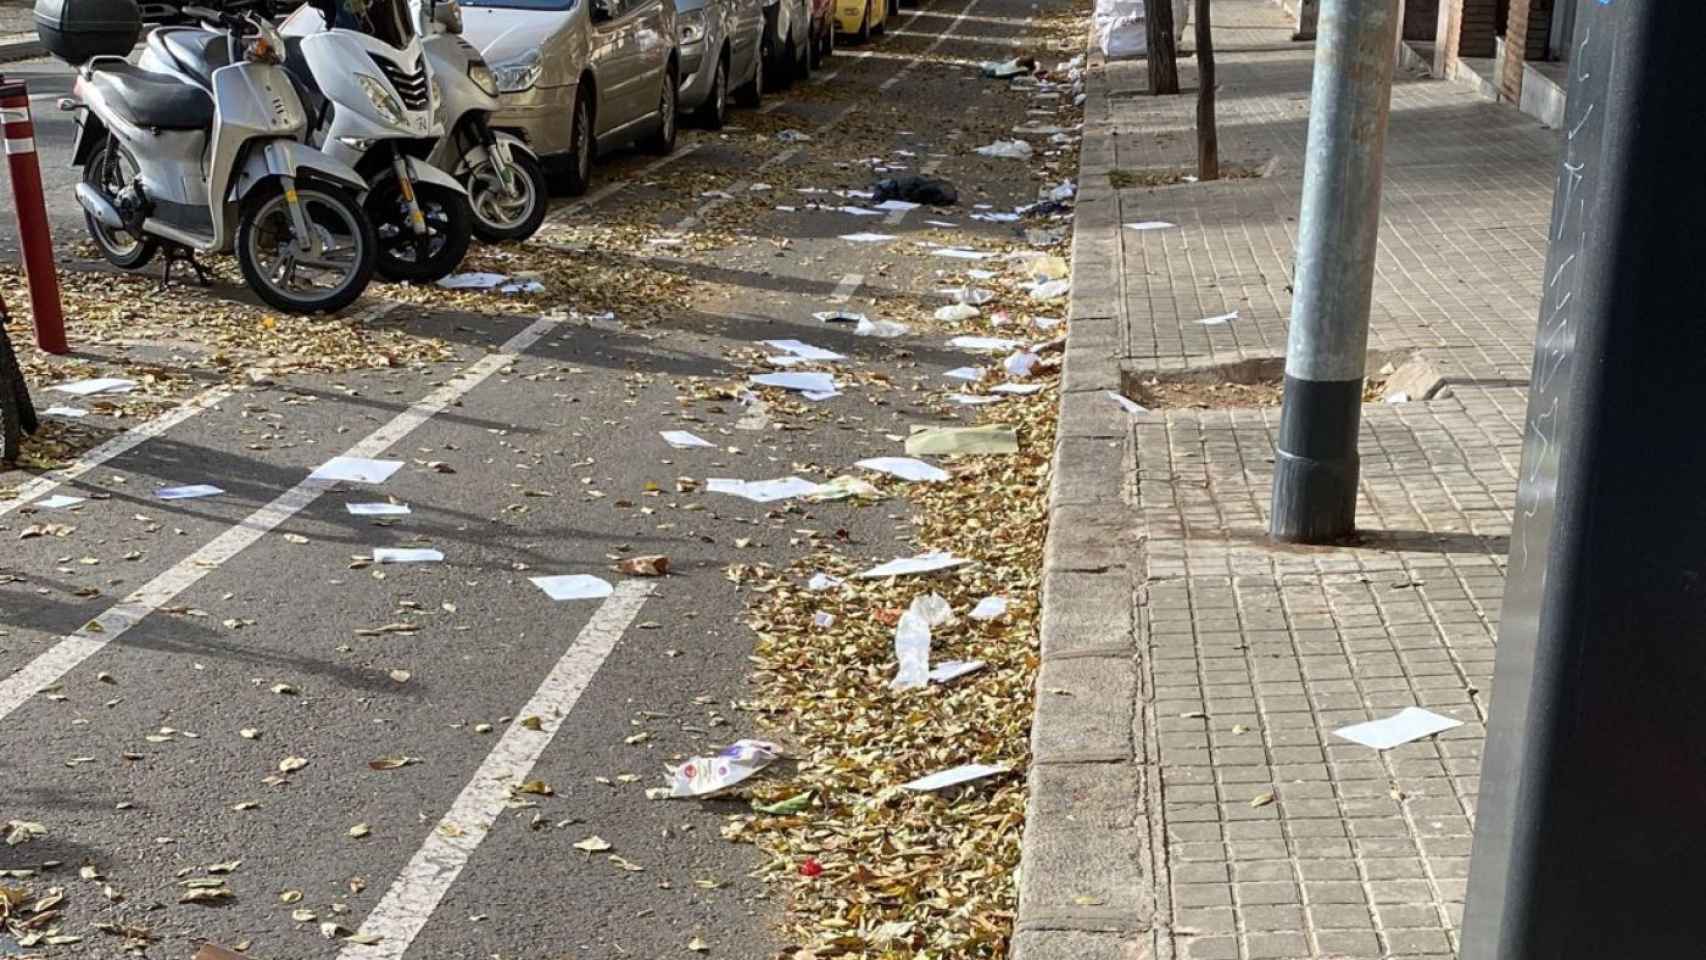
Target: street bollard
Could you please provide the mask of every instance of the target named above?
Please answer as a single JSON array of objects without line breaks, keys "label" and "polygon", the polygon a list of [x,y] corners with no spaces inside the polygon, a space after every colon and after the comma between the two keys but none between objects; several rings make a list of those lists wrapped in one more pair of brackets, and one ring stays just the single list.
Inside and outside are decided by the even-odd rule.
[{"label": "street bollard", "polygon": [[3,127],[3,141],[14,198],[37,346],[51,355],[68,353],[51,238],[35,144],[26,86],[22,81],[0,82],[0,123]]}]

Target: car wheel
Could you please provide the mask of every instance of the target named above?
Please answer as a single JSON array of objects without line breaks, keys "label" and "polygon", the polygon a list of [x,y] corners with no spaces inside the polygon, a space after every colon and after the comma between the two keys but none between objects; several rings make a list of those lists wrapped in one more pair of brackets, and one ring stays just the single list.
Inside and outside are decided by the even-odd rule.
[{"label": "car wheel", "polygon": [[866,43],[871,40],[873,32],[872,22],[873,18],[873,6],[874,0],[867,0],[859,29],[855,35],[858,42]]},{"label": "car wheel", "polygon": [[699,125],[711,130],[721,129],[726,122],[728,105],[728,57],[726,53],[719,59],[712,83],[712,89],[706,101],[695,114],[695,118]]},{"label": "car wheel", "polygon": [[672,152],[676,146],[678,81],[675,69],[671,67],[666,69],[660,95],[658,110],[659,119],[656,131],[645,140],[644,147],[648,152],[659,155],[666,155]]},{"label": "car wheel", "polygon": [[761,41],[761,47],[757,57],[753,78],[737,92],[736,98],[739,105],[749,109],[757,109],[761,104],[765,89],[765,76],[768,62],[772,56],[772,41],[767,37]]},{"label": "car wheel", "polygon": [[571,122],[570,162],[564,178],[563,189],[570,196],[583,196],[589,188],[594,155],[594,136],[589,98],[583,86],[578,89]]}]

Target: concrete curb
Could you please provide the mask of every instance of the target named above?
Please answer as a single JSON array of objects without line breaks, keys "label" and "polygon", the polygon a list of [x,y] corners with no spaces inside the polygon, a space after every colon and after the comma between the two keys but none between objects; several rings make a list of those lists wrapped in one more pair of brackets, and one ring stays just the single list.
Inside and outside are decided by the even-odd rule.
[{"label": "concrete curb", "polygon": [[1044,556],[1037,707],[1031,734],[1032,757],[1012,956],[1016,960],[1150,960],[1158,955],[1151,927],[1157,912],[1154,819],[1152,815],[1138,638],[1137,539],[1127,526],[1131,493],[1125,487],[1135,447],[1131,421],[1104,391],[1118,388],[1120,359],[1126,354],[1119,199],[1106,178],[1116,165],[1103,64],[1093,56],[1086,72],[1087,100],[1072,258],[1073,286],[1060,399],[1060,423],[1050,485],[1050,525]]},{"label": "concrete curb", "polygon": [[40,58],[47,55],[45,47],[36,38],[23,38],[0,41],[0,63]]}]

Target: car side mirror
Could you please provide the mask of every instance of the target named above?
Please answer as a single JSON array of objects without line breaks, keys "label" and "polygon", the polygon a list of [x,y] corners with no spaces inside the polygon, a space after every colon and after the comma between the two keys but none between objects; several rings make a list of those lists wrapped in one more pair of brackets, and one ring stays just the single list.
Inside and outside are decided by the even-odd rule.
[{"label": "car side mirror", "polygon": [[590,15],[593,22],[598,23],[607,22],[614,19],[614,5],[612,0],[591,0]]}]

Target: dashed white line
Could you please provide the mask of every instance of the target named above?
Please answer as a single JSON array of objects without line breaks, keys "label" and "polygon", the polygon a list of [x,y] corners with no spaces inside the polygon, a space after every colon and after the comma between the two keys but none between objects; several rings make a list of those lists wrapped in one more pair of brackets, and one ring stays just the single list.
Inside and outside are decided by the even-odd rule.
[{"label": "dashed white line", "polygon": [[338,955],[339,960],[401,960],[509,802],[511,785],[524,782],[625,630],[633,622],[652,589],[646,581],[626,580],[603,602],[529,700],[514,716],[540,718],[539,729],[528,729],[518,723],[511,725],[360,927],[358,934],[379,939],[373,944],[347,943]]},{"label": "dashed white line", "polygon": [[863,274],[852,273],[842,277],[828,299],[828,303],[835,305],[845,304],[850,300],[856,290],[862,285],[864,278]]},{"label": "dashed white line", "polygon": [[[247,547],[314,502],[334,482],[305,479],[224,532],[114,605],[0,682],[0,721],[45,689]],[[376,457],[457,401],[536,342],[556,321],[540,318],[508,340],[497,352],[487,355],[352,446],[342,455],[358,457]]]}]

